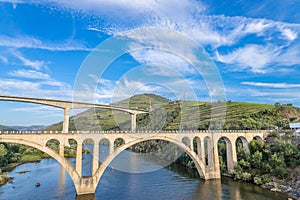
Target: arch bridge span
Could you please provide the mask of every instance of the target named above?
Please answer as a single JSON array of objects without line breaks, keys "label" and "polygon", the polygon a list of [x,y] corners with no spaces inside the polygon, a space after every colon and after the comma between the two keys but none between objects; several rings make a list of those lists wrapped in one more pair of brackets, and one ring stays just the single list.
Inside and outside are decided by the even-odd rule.
[{"label": "arch bridge span", "polygon": [[[107,132],[101,131],[87,132],[69,132],[67,133],[58,131],[38,132],[32,132],[0,131],[0,142],[14,143],[27,145],[38,149],[48,154],[59,162],[66,170],[72,179],[78,195],[85,194],[94,193],[101,178],[105,170],[117,155],[126,149],[137,143],[149,140],[164,140],[175,144],[182,149],[191,157],[194,162],[200,177],[204,179],[216,179],[220,178],[220,171],[218,149],[218,141],[225,138],[227,149],[227,166],[228,170],[233,169],[237,163],[236,142],[238,138],[242,138],[243,144],[248,143],[254,139],[259,139],[263,140],[267,132],[265,131],[216,131],[212,132],[206,131],[155,132]],[[88,177],[82,176],[82,145],[86,139],[93,142],[93,147],[92,175]],[[69,145],[69,139],[75,140],[77,144],[76,153],[76,165],[74,168],[64,156],[64,147]],[[109,152],[102,162],[99,162],[99,144],[103,139],[107,140],[109,144]],[[45,145],[52,139],[59,141],[59,151],[58,153]],[[117,139],[122,139],[125,143],[115,148],[114,144]]]}]

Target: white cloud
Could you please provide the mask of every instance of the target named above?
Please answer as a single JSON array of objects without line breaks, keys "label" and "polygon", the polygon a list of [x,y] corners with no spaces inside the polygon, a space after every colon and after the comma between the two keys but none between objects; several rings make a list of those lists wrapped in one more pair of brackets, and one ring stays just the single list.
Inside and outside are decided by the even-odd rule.
[{"label": "white cloud", "polygon": [[6,57],[2,56],[0,56],[1,63],[2,61],[5,65],[6,64],[8,63],[8,59]]},{"label": "white cloud", "polygon": [[291,45],[286,51],[281,53],[279,56],[275,58],[276,62],[284,66],[290,66],[300,64],[300,45]]},{"label": "white cloud", "polygon": [[297,37],[297,33],[288,28],[282,30],[282,34],[290,40],[292,41],[296,39]]},{"label": "white cloud", "polygon": [[300,84],[296,84],[280,83],[271,83],[255,82],[240,82],[242,83],[240,84],[253,86],[260,87],[277,88],[285,89],[290,88],[300,88]]},{"label": "white cloud", "polygon": [[250,44],[239,48],[234,51],[230,52],[231,53],[221,55],[217,50],[215,54],[217,61],[222,62],[227,64],[231,64],[231,68],[229,67],[227,68],[231,71],[242,71],[247,70],[256,73],[262,73],[273,72],[275,66],[277,71],[281,70],[283,66],[291,66],[300,64],[300,56],[299,45],[292,45],[285,49],[284,46],[269,45],[267,46]]},{"label": "white cloud", "polygon": [[230,70],[235,71],[241,71],[249,69],[253,72],[256,73],[266,73],[267,67],[274,62],[274,58],[278,57],[279,52],[279,48],[269,46],[253,45],[247,45],[247,46],[239,48],[236,50],[226,55],[220,55],[217,51],[216,53],[216,57],[218,61],[228,64],[236,64],[240,67],[232,69],[228,69]]},{"label": "white cloud", "polygon": [[[194,68],[186,61],[177,55],[176,55],[166,52],[158,50],[142,50],[140,51],[136,51],[131,53],[132,56],[139,62],[143,64],[150,65],[148,69],[149,73],[158,75],[163,76],[169,76],[173,73],[170,74],[170,70],[172,70],[174,75],[174,72],[184,74],[195,74],[196,72]],[[155,64],[159,64],[160,65],[155,65]]]},{"label": "white cloud", "polygon": [[12,54],[18,58],[22,63],[25,67],[26,66],[30,67],[36,70],[40,70],[44,67],[46,67],[46,63],[44,61],[32,60],[29,59],[24,57],[20,52],[16,51],[12,51]]},{"label": "white cloud", "polygon": [[27,90],[32,91],[36,90],[40,88],[40,84],[39,83],[35,83],[27,81],[22,81],[14,79],[1,79],[0,77],[0,91],[6,91],[23,90]]},{"label": "white cloud", "polygon": [[[72,92],[72,88],[68,84],[56,81],[58,82],[56,83],[55,81],[51,82],[51,80],[49,81],[36,82],[20,80],[16,79],[10,79],[0,78],[0,92],[2,95],[19,96],[24,96],[42,98],[59,99],[63,99],[70,100],[71,98]],[[45,88],[45,86],[52,86],[56,88],[49,89]]]},{"label": "white cloud", "polygon": [[29,70],[21,69],[20,70],[16,70],[12,71],[9,72],[8,75],[13,76],[25,78],[36,79],[50,79],[50,76],[49,75],[38,71],[33,70]]},{"label": "white cloud", "polygon": [[73,41],[57,42],[53,43],[53,42],[42,41],[36,38],[28,36],[11,37],[4,35],[0,35],[0,46],[10,48],[25,48],[38,49],[42,49],[52,51],[89,51],[92,49],[87,47],[82,43],[77,42],[79,41]]}]

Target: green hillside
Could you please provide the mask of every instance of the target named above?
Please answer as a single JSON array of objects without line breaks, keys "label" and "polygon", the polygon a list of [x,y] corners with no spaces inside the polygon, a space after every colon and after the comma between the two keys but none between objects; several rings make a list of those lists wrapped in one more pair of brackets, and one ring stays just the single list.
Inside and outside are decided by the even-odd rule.
[{"label": "green hillside", "polygon": [[[130,98],[115,104],[117,106],[122,106],[147,110],[151,110],[150,115],[146,114],[141,114],[137,116],[137,126],[139,130],[159,129],[168,130],[176,130],[180,129],[191,130],[208,130],[212,117],[218,118],[222,116],[221,113],[226,110],[225,125],[221,128],[234,130],[243,129],[269,129],[275,126],[284,129],[288,128],[290,122],[296,122],[300,120],[300,109],[289,104],[285,105],[275,104],[277,105],[262,104],[239,102],[223,102],[213,103],[207,102],[177,101],[173,102],[160,96],[152,94],[143,94],[141,95],[136,95]],[[130,130],[130,115],[122,112],[100,109],[90,109],[70,118],[70,130]],[[46,130],[62,130],[62,123],[58,123],[47,128]],[[211,128],[217,128],[211,124]]]}]

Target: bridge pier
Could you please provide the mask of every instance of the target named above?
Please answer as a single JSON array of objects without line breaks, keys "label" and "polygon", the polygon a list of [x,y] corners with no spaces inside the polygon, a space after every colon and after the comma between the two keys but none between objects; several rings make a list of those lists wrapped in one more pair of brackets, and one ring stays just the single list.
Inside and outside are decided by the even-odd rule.
[{"label": "bridge pier", "polygon": [[131,115],[131,131],[134,132],[136,131],[136,114],[134,113],[132,114]]},{"label": "bridge pier", "polygon": [[98,169],[99,165],[99,145],[98,143],[94,143],[93,154],[92,169],[92,175],[95,174]]},{"label": "bridge pier", "polygon": [[114,142],[112,141],[110,141],[109,146],[109,155],[113,153],[114,151]]},{"label": "bridge pier", "polygon": [[64,117],[63,124],[63,128],[62,132],[64,133],[68,133],[69,129],[69,115],[70,109],[71,108],[68,107],[64,108]]},{"label": "bridge pier", "polygon": [[231,147],[226,150],[227,156],[227,165],[228,171],[234,170],[235,167],[237,163],[236,145],[232,143]]},{"label": "bridge pier", "polygon": [[194,150],[193,139],[191,139],[190,142],[190,147],[193,152]]},{"label": "bridge pier", "polygon": [[95,193],[97,187],[98,181],[93,177],[83,177],[75,183],[75,186],[77,195],[84,195],[91,194]]},{"label": "bridge pier", "polygon": [[64,144],[59,144],[59,155],[63,157],[64,157]]},{"label": "bridge pier", "polygon": [[76,156],[76,170],[79,176],[83,175],[82,174],[82,143],[81,143],[77,141],[77,145]]},{"label": "bridge pier", "polygon": [[200,148],[201,150],[199,152],[200,159],[204,160],[204,164],[205,162],[205,147],[204,143],[205,145],[204,140],[200,140],[202,141],[199,143],[201,143]]}]

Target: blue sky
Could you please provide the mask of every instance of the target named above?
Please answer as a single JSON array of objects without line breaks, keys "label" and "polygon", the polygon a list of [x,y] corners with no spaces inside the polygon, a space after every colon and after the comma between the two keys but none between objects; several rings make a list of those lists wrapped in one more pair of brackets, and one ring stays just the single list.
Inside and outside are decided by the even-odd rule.
[{"label": "blue sky", "polygon": [[[57,0],[46,1],[42,0],[0,0],[0,95],[8,95],[73,100],[74,90],[86,58],[94,48],[108,39],[124,35],[141,41],[138,35],[126,35],[131,29],[152,28],[160,28],[179,33],[192,40],[204,49],[214,62],[223,81],[227,100],[263,103],[290,103],[300,107],[300,12],[300,2],[296,0],[267,0],[253,1],[241,0],[237,1],[207,0],[200,1],[186,0],[133,0],[129,1],[121,0],[110,1],[102,0],[79,1]],[[218,93],[217,89],[213,91],[207,90],[206,81],[181,56],[162,51],[160,43],[151,41],[151,49],[138,51],[132,49],[118,58],[101,74],[89,75],[90,80],[95,79],[98,88],[88,88],[94,91],[90,101],[100,103],[109,103],[122,97],[121,93],[128,95],[139,93],[157,93],[173,100],[180,99],[210,101],[213,92]],[[51,107],[38,105],[10,102],[0,102],[0,124],[9,125],[24,125],[41,124],[48,125],[62,120],[62,111]],[[193,91],[185,90],[185,84]],[[183,43],[184,50],[190,50]]]}]

